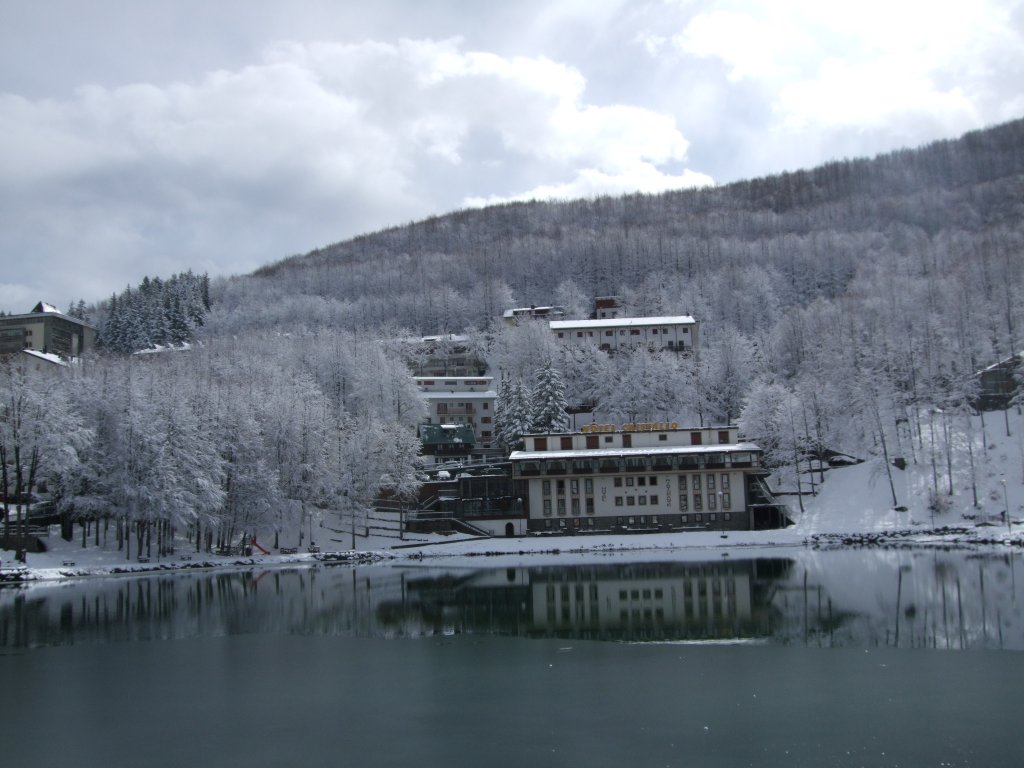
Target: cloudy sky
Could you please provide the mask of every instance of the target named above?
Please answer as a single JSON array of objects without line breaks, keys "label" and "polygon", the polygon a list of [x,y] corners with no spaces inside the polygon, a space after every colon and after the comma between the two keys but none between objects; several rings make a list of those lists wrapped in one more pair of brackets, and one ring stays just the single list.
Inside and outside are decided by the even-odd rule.
[{"label": "cloudy sky", "polygon": [[364,232],[467,206],[534,197],[564,198],[725,182],[923,143],[1024,116],[1024,0],[867,0],[838,4],[819,0],[492,0],[173,0],[0,0],[0,310],[24,312],[41,298],[65,308],[74,299],[98,300],[147,275],[165,276],[188,268],[213,275],[234,274]]}]

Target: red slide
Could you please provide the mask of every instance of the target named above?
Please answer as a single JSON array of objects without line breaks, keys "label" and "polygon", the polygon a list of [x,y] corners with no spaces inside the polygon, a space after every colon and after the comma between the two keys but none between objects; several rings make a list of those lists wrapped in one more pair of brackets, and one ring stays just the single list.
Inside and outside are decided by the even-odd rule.
[{"label": "red slide", "polygon": [[251,544],[258,549],[264,554],[270,554],[270,551],[261,546],[256,540],[254,536],[251,539]]}]

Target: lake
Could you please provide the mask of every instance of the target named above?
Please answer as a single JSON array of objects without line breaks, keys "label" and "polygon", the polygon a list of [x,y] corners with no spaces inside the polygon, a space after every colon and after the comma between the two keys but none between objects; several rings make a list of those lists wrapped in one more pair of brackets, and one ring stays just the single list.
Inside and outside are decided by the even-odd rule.
[{"label": "lake", "polygon": [[293,766],[297,765],[556,766],[1017,766],[1019,758],[1015,726],[1024,671],[1024,620],[1015,588],[1021,555],[1000,552],[872,549],[819,551],[797,548],[754,558],[739,550],[575,556],[530,567],[488,567],[488,558],[262,570],[171,573],[0,589],[0,687],[4,714],[0,742],[5,764],[24,766]]}]

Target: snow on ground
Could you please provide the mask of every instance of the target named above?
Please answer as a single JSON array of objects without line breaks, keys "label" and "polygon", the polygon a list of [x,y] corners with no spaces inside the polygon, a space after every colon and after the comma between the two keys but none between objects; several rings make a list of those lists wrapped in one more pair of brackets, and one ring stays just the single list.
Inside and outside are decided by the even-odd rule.
[{"label": "snow on ground", "polygon": [[[947,495],[949,481],[944,463],[939,461],[934,472],[930,460],[909,458],[905,471],[893,468],[892,475],[898,504],[894,505],[884,465],[879,458],[846,468],[828,470],[815,496],[804,496],[801,514],[796,497],[783,497],[793,512],[795,525],[783,530],[496,538],[415,534],[402,541],[391,538],[357,538],[357,550],[378,558],[402,558],[413,562],[444,557],[446,564],[476,563],[475,557],[489,556],[488,565],[544,564],[555,558],[564,563],[567,556],[629,558],[673,551],[673,558],[685,557],[688,550],[704,558],[710,549],[721,551],[742,547],[746,553],[763,547],[805,546],[817,537],[901,534],[901,541],[928,542],[955,541],[1013,542],[1019,545],[1024,540],[1024,416],[1009,413],[1009,437],[1002,413],[987,414],[984,448],[980,420],[976,418],[972,427],[976,447],[974,479],[979,506],[975,506],[968,458],[961,455],[953,465],[953,496]],[[28,555],[28,576],[41,580],[190,567],[248,567],[316,563],[319,557],[330,557],[329,552],[349,550],[345,544],[322,546],[327,556],[316,555],[304,551],[294,555],[255,553],[251,558],[197,553],[186,542],[179,542],[176,555],[140,563],[126,560],[123,551],[90,545],[83,549],[80,540],[65,542],[54,532],[47,540],[50,552]],[[0,550],[0,573],[9,573],[13,563],[13,552]],[[933,513],[930,506],[937,473],[942,510]],[[1004,514],[1009,509],[1012,527],[1007,529]],[[956,528],[958,533],[937,533],[937,529]]]}]

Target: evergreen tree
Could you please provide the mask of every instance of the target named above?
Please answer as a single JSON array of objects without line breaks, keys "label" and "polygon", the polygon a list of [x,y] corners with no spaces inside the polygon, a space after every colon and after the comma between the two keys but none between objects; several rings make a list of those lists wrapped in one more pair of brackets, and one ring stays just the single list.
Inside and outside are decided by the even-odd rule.
[{"label": "evergreen tree", "polygon": [[552,361],[548,358],[543,367],[536,372],[536,384],[532,394],[533,405],[531,423],[531,429],[535,432],[556,432],[563,431],[568,427],[569,419],[566,410],[565,388],[560,371],[554,367]]}]

